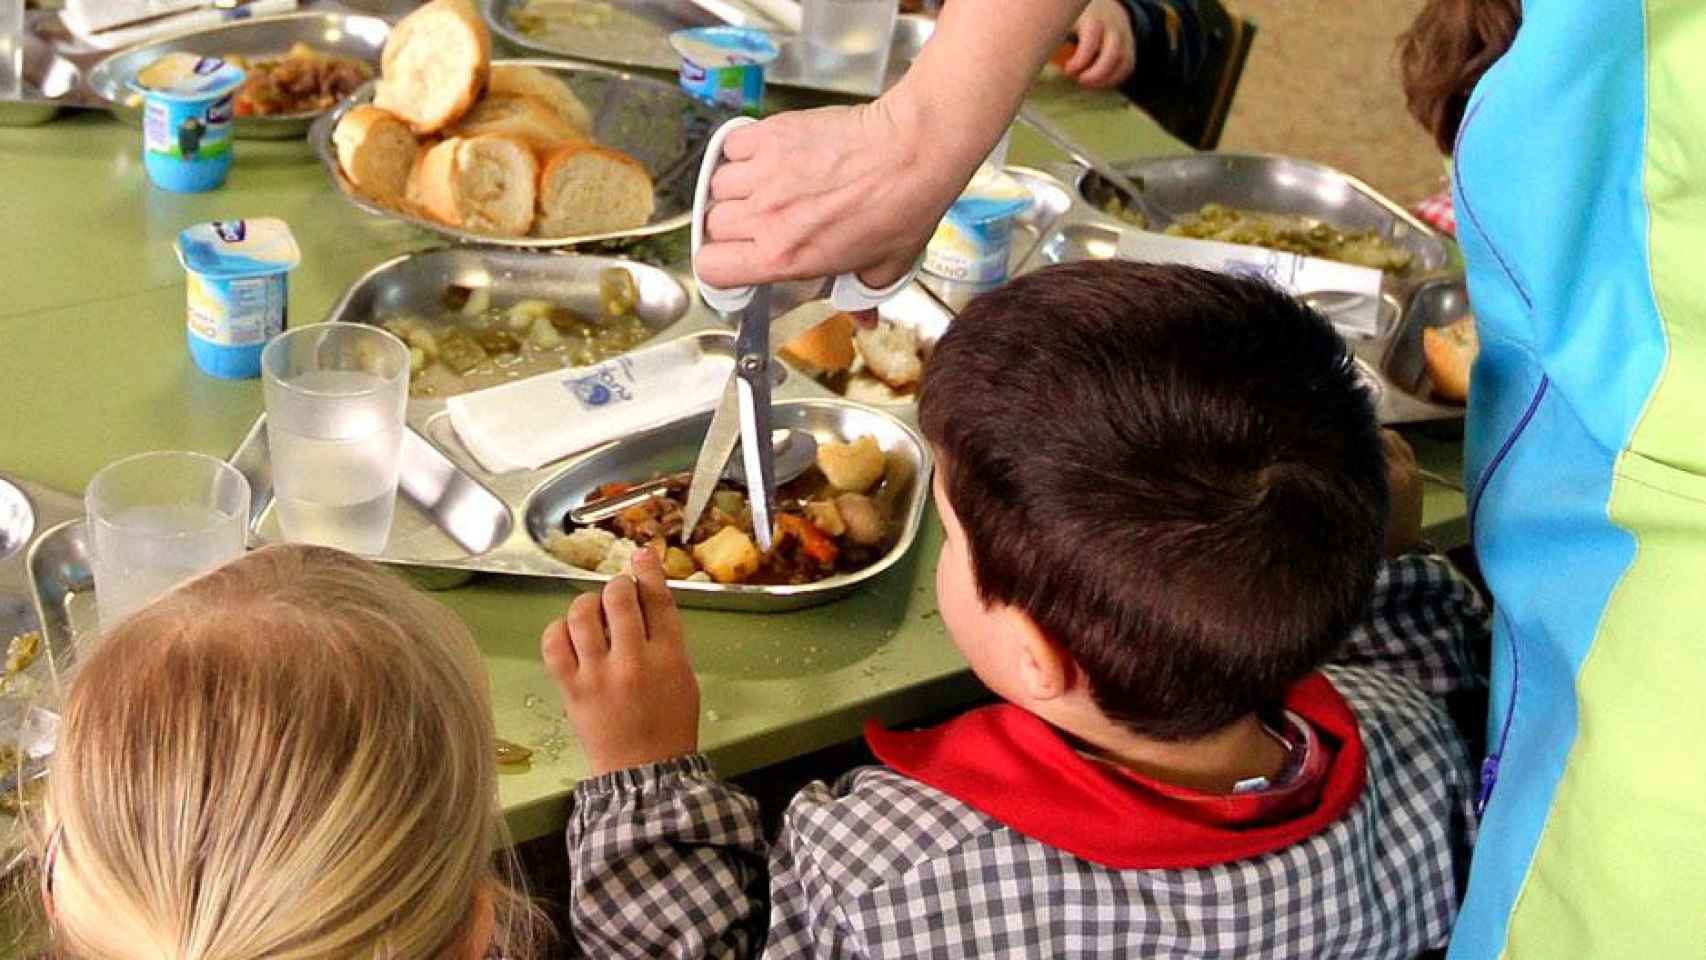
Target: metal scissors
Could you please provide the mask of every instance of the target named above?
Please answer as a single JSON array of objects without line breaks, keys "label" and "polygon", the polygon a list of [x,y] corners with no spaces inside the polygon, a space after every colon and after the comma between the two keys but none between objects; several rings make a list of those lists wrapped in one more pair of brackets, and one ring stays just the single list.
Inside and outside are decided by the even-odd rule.
[{"label": "metal scissors", "polygon": [[[771,440],[771,288],[767,285],[727,289],[712,287],[698,277],[696,257],[704,239],[705,216],[709,206],[711,177],[723,158],[723,142],[733,130],[756,121],[743,116],[729,120],[714,133],[707,144],[695,190],[691,228],[691,242],[696,286],[707,304],[726,317],[738,315],[734,370],[713,415],[693,471],[683,516],[682,543],[688,543],[737,444],[741,447],[756,543],[763,552],[772,548],[775,498],[774,452]],[[916,275],[916,266],[898,281],[882,290],[871,289],[850,272],[835,279],[830,300],[838,310],[853,311],[873,309],[900,292]]]}]

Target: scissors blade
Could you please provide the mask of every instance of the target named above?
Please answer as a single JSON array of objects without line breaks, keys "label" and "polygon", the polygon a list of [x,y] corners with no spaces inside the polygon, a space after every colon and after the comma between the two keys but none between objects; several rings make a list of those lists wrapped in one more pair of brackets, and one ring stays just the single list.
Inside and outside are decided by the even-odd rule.
[{"label": "scissors blade", "polygon": [[770,287],[762,285],[755,290],[753,300],[744,309],[736,343],[736,375],[738,379],[741,442],[755,539],[762,551],[771,550],[775,496],[774,449],[771,440]]},{"label": "scissors blade", "polygon": [[683,514],[682,543],[688,545],[740,436],[739,372],[731,372],[720,401],[714,412],[693,470]]}]

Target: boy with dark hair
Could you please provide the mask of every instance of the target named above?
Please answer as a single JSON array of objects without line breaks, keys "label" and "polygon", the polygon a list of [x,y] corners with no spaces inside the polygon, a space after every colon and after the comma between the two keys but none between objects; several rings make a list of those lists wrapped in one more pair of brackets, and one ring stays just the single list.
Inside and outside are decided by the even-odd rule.
[{"label": "boy with dark hair", "polygon": [[975,672],[1003,702],[918,733],[867,730],[882,765],[805,789],[789,806],[777,841],[765,843],[754,803],[717,780],[696,750],[697,698],[676,614],[655,559],[646,551],[602,596],[580,596],[541,645],[598,778],[580,784],[569,830],[574,938],[590,956],[842,957],[1123,956],[1411,957],[1446,943],[1472,834],[1473,769],[1441,697],[1478,682],[1467,651],[1485,633],[1485,607],[1442,559],[1418,551],[1419,486],[1402,440],[1383,441],[1352,357],[1325,321],[1282,293],[1258,283],[1178,267],[1099,262],[1049,267],[972,303],[934,349],[921,393],[920,420],[938,459],[933,491],[946,530],[935,584],[944,624]]}]

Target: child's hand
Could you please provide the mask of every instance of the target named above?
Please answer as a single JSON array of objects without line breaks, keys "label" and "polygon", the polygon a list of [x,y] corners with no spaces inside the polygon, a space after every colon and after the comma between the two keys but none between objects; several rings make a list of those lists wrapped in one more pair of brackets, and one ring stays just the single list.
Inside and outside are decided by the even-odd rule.
[{"label": "child's hand", "polygon": [[1091,0],[1075,23],[1076,50],[1063,66],[1063,71],[1082,86],[1093,88],[1112,88],[1120,86],[1129,78],[1135,67],[1135,43],[1130,16],[1120,0]]},{"label": "child's hand", "polygon": [[1391,430],[1382,429],[1382,436],[1385,453],[1390,502],[1390,514],[1386,542],[1386,555],[1396,557],[1415,547],[1421,540],[1421,530],[1423,507],[1423,487],[1419,468],[1414,451],[1401,435]]},{"label": "child's hand", "polygon": [[575,598],[565,619],[553,622],[542,634],[541,649],[547,671],[562,691],[565,712],[576,732],[594,775],[695,753],[698,745],[699,688],[685,649],[679,611],[666,586],[660,562],[650,549],[635,552],[630,575],[614,578],[599,596],[587,594]]}]

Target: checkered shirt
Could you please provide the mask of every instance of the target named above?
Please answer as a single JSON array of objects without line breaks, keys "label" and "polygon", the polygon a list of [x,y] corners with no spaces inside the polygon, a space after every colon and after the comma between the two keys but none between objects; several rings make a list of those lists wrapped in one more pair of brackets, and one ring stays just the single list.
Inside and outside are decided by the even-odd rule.
[{"label": "checkered shirt", "polygon": [[580,785],[567,835],[571,876],[571,943],[586,956],[620,958],[809,958],[1122,957],[1410,958],[1446,943],[1473,834],[1474,777],[1462,740],[1436,696],[1480,684],[1469,652],[1488,616],[1480,597],[1440,558],[1412,554],[1383,566],[1369,618],[1326,674],[1355,712],[1368,757],[1365,792],[1340,819],[1305,841],[1253,858],[1196,869],[1119,870],[1103,867],[1019,834],[955,798],[884,767],[857,768],[832,787],[813,783],[791,802],[775,842],[765,842],[755,801],[717,780],[702,756],[611,773]]}]

